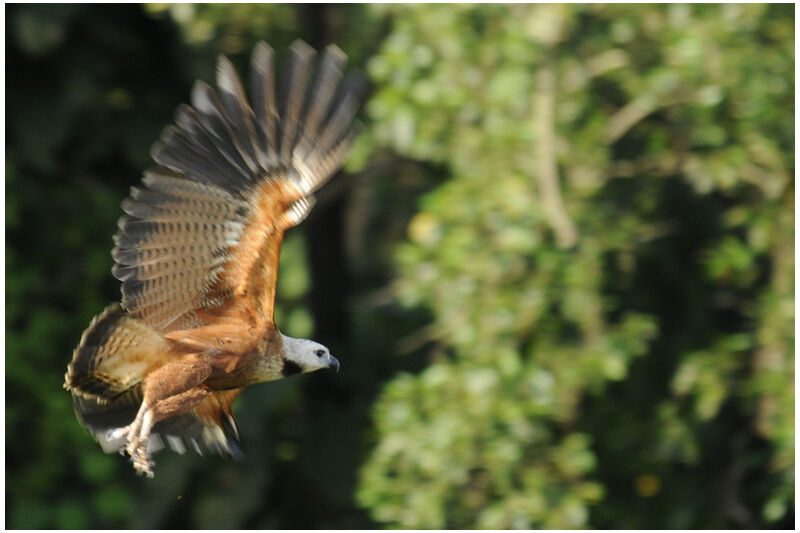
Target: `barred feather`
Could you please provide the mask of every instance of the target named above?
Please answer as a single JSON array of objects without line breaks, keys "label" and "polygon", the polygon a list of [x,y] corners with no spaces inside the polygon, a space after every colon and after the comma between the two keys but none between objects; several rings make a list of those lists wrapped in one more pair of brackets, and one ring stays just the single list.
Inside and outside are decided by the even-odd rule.
[{"label": "barred feather", "polygon": [[[166,128],[151,154],[160,167],[146,172],[142,187],[132,188],[130,197],[121,204],[126,214],[120,221],[113,254],[116,264],[112,272],[122,282],[123,308],[162,333],[204,325],[215,308],[240,294],[244,297],[234,305],[260,310],[255,314],[271,321],[278,252],[283,231],[303,220],[313,204],[312,195],[341,165],[353,139],[349,130],[357,108],[354,87],[339,87],[346,57],[336,46],[324,51],[312,89],[307,89],[312,78],[313,49],[300,41],[293,43],[280,112],[276,105],[273,51],[263,42],[256,46],[252,56],[251,90],[252,106],[247,101],[242,84],[229,60],[220,56],[217,67],[218,93],[200,81],[192,88],[191,106],[179,106],[174,126]],[[244,282],[245,276],[257,276],[263,283]]]},{"label": "barred feather", "polygon": [[114,401],[125,403],[141,400],[138,388],[148,367],[158,363],[158,358],[168,352],[167,343],[159,334],[139,320],[130,318],[118,304],[112,304],[94,319],[83,335],[65,375],[65,387],[76,395],[104,403]]}]

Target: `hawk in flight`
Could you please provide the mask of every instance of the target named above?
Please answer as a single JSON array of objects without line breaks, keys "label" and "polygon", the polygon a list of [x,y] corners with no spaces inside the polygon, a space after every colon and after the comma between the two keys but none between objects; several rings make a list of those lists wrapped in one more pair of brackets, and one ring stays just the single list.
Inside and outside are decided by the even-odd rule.
[{"label": "hawk in flight", "polygon": [[244,386],[326,368],[340,368],[327,348],[313,341],[287,337],[275,326],[273,312],[280,248],[284,232],[302,221],[313,206],[313,194],[341,167],[354,139],[353,120],[359,104],[354,85],[341,80],[346,57],[338,47],[328,46],[314,71],[315,50],[299,40],[291,46],[284,92],[276,98],[273,51],[264,43],[258,43],[251,57],[250,104],[232,64],[220,55],[217,70],[218,92],[199,80],[191,91],[191,104],[179,107],[174,126],[167,127],[150,153],[158,166],[146,171],[140,187],[134,187],[122,204],[123,212],[113,251],[113,273],[122,283],[122,300],[95,317],[81,338],[65,376],[65,388],[71,392],[77,417],[106,451],[128,453],[136,471],[153,477],[152,453],[166,445],[180,453],[189,448],[241,456],[231,405]]}]

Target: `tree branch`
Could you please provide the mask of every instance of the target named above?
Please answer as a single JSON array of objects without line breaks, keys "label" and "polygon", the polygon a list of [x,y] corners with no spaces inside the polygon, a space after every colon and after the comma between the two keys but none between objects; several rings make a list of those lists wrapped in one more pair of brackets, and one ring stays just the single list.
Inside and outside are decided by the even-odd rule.
[{"label": "tree branch", "polygon": [[538,72],[537,81],[538,88],[534,96],[534,122],[538,167],[535,173],[544,211],[547,215],[555,235],[558,246],[565,248],[569,248],[577,242],[578,236],[575,226],[567,214],[559,189],[555,142],[555,102],[556,80],[555,71],[552,59],[548,57]]}]

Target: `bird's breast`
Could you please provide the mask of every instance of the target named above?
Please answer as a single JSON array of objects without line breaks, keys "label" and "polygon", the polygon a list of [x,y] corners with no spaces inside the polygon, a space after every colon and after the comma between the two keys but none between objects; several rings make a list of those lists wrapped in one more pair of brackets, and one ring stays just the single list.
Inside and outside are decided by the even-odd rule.
[{"label": "bird's breast", "polygon": [[222,390],[242,387],[256,383],[275,380],[281,378],[282,363],[278,352],[262,348],[240,353],[220,353],[213,356],[212,373],[205,383],[211,390]]}]

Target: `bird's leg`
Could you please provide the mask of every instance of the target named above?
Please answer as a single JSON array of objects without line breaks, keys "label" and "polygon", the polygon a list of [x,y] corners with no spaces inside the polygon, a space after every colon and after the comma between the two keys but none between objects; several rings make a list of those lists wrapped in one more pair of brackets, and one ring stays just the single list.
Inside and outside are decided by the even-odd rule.
[{"label": "bird's leg", "polygon": [[[134,420],[126,426],[109,431],[106,438],[111,441],[116,440],[120,438],[125,437],[126,442],[130,440],[131,437],[137,435],[141,426],[143,417],[147,409],[142,409],[140,408]],[[124,446],[120,451],[120,453],[124,453],[125,449]]]},{"label": "bird's leg", "polygon": [[190,411],[211,393],[201,385],[211,373],[211,367],[206,359],[198,355],[191,355],[164,365],[147,376],[144,383],[144,397],[137,416],[130,425],[122,429],[127,431],[128,443],[125,449],[131,458],[135,469],[152,477],[152,461],[147,451],[147,445],[153,425],[161,420]]},{"label": "bird's leg", "polygon": [[189,412],[211,393],[205,388],[201,386],[159,401],[144,414],[139,432],[135,441],[130,443],[127,450],[132,459],[135,470],[145,474],[149,477],[153,477],[152,467],[154,463],[147,452],[147,446],[152,427],[158,422],[164,419]]}]

